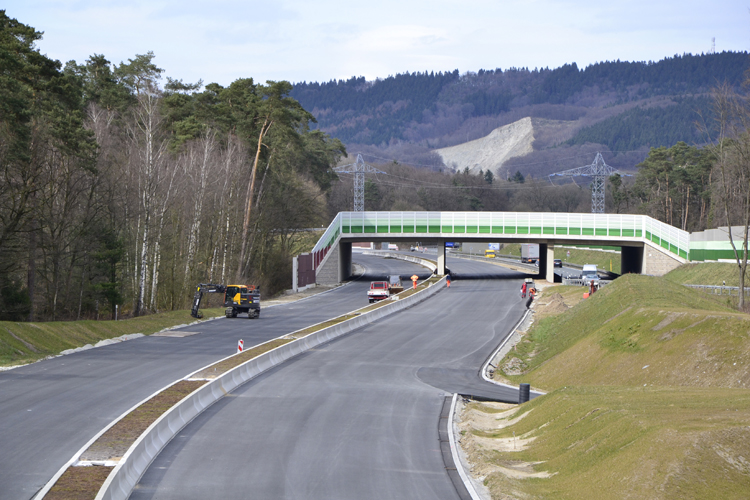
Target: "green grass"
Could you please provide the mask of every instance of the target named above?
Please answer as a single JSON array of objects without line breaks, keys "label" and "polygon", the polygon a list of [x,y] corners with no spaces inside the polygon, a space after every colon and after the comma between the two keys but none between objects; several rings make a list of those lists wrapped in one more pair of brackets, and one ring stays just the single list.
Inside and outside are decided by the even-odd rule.
[{"label": "green grass", "polygon": [[684,284],[713,285],[717,286],[721,285],[725,282],[727,286],[739,286],[739,279],[738,268],[736,264],[726,263],[696,263],[694,264],[685,264],[675,269],[664,276],[666,279],[675,283]]},{"label": "green grass", "polygon": [[[495,498],[548,498],[552,499],[687,498],[747,498],[750,482],[750,316],[729,308],[723,300],[686,287],[669,279],[626,274],[560,315],[541,315],[514,351],[499,364],[499,373],[514,383],[527,382],[550,393],[521,406],[513,416],[501,415],[495,427],[472,431],[472,439],[484,440],[478,456],[484,470],[491,470],[485,482]],[[525,450],[513,451],[494,444],[513,437],[513,433],[520,438],[533,438]],[[546,288],[538,304],[557,291],[567,301],[578,293],[569,287]],[[500,469],[550,473],[549,477],[520,477],[503,473]],[[512,357],[525,373],[511,377],[502,371]],[[502,422],[527,413],[523,419],[503,427]]]},{"label": "green grass", "polygon": [[[178,325],[191,323],[195,321],[187,310],[179,310],[117,321],[95,321],[91,320],[62,322],[29,323],[21,322],[0,322],[0,366],[11,366],[33,362],[51,355],[56,355],[65,350],[99,342],[99,341],[127,334],[140,333],[147,335]],[[205,318],[223,316],[224,308],[202,309]]]},{"label": "green grass", "polygon": [[653,383],[665,385],[689,385],[704,386],[716,384],[726,387],[750,387],[750,372],[745,373],[750,365],[750,316],[736,312],[714,297],[661,278],[626,274],[564,314],[542,318],[510,356],[519,358],[526,371],[524,375],[506,376],[514,382],[526,382],[550,390],[573,384],[632,384]]},{"label": "green grass", "polygon": [[488,452],[486,464],[513,469],[524,463],[536,472],[546,471],[553,475],[547,478],[511,478],[499,472],[489,474],[485,482],[495,498],[508,498],[502,495],[514,494],[523,498],[578,499],[665,498],[697,499],[716,498],[746,498],[750,487],[750,470],[746,457],[750,457],[750,390],[646,387],[579,386],[565,387],[522,406],[509,419],[527,413],[519,422],[494,432],[473,431],[477,436],[502,439],[535,438],[526,450]]}]

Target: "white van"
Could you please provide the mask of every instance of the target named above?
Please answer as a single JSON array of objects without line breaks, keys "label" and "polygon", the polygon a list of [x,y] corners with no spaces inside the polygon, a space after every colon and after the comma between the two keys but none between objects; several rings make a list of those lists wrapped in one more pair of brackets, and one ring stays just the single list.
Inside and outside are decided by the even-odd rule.
[{"label": "white van", "polygon": [[581,279],[584,281],[583,285],[588,286],[592,280],[598,287],[599,282],[599,278],[596,265],[590,265],[588,264],[583,266],[581,275]]}]

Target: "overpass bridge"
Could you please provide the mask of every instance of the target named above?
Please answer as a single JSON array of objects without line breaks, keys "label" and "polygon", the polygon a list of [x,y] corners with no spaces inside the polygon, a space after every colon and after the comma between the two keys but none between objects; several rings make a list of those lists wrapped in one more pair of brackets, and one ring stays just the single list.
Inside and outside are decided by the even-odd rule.
[{"label": "overpass bridge", "polygon": [[711,230],[698,233],[689,233],[644,215],[514,212],[339,212],[310,253],[300,256],[299,275],[308,274],[307,282],[328,283],[338,283],[351,276],[352,242],[416,242],[438,245],[438,274],[445,274],[445,242],[539,243],[540,247],[539,277],[552,281],[554,272],[553,263],[556,246],[567,245],[621,246],[622,273],[662,275],[686,262],[734,258],[725,231]]}]

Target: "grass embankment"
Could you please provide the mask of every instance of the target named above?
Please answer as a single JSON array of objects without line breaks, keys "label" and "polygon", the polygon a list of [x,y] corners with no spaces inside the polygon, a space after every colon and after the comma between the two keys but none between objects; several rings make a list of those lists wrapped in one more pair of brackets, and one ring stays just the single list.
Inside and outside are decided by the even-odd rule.
[{"label": "grass embankment", "polygon": [[686,284],[709,285],[719,286],[725,283],[726,286],[739,286],[739,277],[737,265],[729,263],[697,263],[695,264],[686,264],[679,267],[664,276],[668,280],[680,284]]},{"label": "grass embankment", "polygon": [[[726,307],[721,300],[664,279],[629,274],[598,291],[589,299],[580,301],[581,288],[562,287],[547,288],[539,299],[536,323],[500,366],[498,375],[515,383],[527,382],[550,393],[497,418],[488,405],[473,405],[474,411],[491,418],[489,427],[478,426],[466,439],[478,459],[494,498],[746,498],[750,479],[750,317]],[[516,435],[521,443],[515,451],[508,445]],[[542,313],[544,303],[558,314]],[[576,298],[580,303],[560,314]]]},{"label": "grass embankment", "polygon": [[[619,274],[621,269],[621,254],[609,251],[556,246],[555,249],[555,258],[561,259],[565,263],[573,264],[581,266],[585,264],[595,264],[597,268],[606,271],[610,271]],[[521,254],[521,246],[518,244],[507,244],[497,252],[502,255],[509,255],[520,258]],[[570,257],[567,256],[567,252],[570,252]]]},{"label": "grass embankment", "polygon": [[[185,309],[116,321],[104,321],[82,320],[84,321],[26,323],[18,322],[0,322],[0,366],[11,366],[33,362],[69,349],[81,347],[87,344],[95,344],[100,341],[128,334],[139,333],[147,335],[175,326],[195,321]],[[201,310],[206,318],[223,316],[225,311],[221,308]]]}]

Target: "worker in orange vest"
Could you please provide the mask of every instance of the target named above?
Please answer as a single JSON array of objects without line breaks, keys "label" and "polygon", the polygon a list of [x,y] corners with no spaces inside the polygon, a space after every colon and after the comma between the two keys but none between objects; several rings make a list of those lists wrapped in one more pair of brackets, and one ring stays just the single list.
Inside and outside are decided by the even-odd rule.
[{"label": "worker in orange vest", "polygon": [[522,298],[526,298],[527,284],[525,281],[522,285],[521,292]]},{"label": "worker in orange vest", "polygon": [[417,287],[417,280],[419,279],[417,275],[413,275],[411,278],[411,279],[413,282],[413,288],[416,289]]},{"label": "worker in orange vest", "polygon": [[450,274],[447,274],[446,276],[446,280],[447,288],[450,288],[451,284],[451,278]]}]

